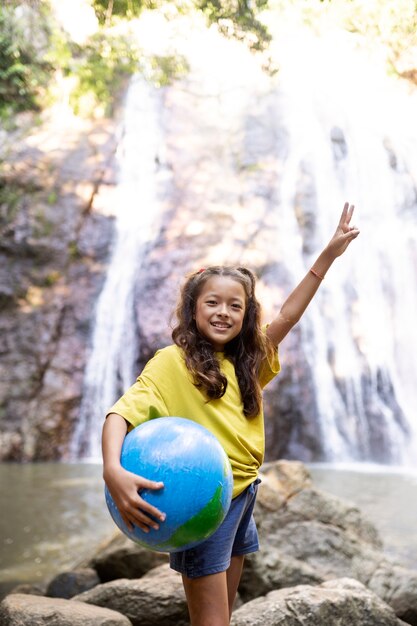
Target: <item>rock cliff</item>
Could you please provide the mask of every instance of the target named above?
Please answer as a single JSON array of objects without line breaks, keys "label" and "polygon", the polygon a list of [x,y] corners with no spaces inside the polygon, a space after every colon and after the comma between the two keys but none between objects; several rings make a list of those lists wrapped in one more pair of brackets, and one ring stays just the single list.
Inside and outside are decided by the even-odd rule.
[{"label": "rock cliff", "polygon": [[115,122],[84,122],[75,118],[67,111],[55,111],[37,125],[34,116],[20,118],[18,129],[2,136],[0,171],[0,334],[1,338],[0,433],[1,458],[7,460],[58,459],[66,456],[70,437],[80,401],[83,375],[95,302],[103,280],[113,228],[113,220],[108,199],[115,182],[115,175],[113,158],[116,142],[114,130]]}]

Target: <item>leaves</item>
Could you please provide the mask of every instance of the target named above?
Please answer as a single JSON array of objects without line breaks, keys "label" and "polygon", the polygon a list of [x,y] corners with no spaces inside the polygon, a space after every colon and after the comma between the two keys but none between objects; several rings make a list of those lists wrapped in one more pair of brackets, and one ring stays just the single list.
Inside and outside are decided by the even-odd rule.
[{"label": "leaves", "polygon": [[[32,8],[26,8],[30,13],[24,14],[18,18],[14,7],[0,7],[0,115],[9,109],[17,111],[38,107],[37,96],[40,90],[48,84],[51,76],[51,66],[43,57],[43,45],[38,46],[34,45],[34,31],[43,33],[44,37],[40,38],[42,45],[49,35],[41,13],[36,14]],[[23,18],[37,16],[32,31],[28,31],[28,20]]]}]

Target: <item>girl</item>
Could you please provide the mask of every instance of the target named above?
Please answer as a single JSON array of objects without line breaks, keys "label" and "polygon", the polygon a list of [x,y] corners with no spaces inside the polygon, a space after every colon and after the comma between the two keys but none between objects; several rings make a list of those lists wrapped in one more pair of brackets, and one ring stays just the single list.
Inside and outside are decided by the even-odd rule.
[{"label": "girl", "polygon": [[170,555],[171,567],[182,574],[192,626],[227,626],[230,622],[231,613],[243,566],[244,555],[258,550],[258,538],[252,513],[256,495],[258,470],[263,460],[264,436],[261,390],[279,371],[277,346],[301,317],[333,262],[359,234],[359,229],[350,225],[354,207],[346,202],[335,234],[306,275],[284,303],[277,317],[263,330],[260,325],[260,307],[254,294],[255,278],[247,268],[210,267],[191,274],[184,285],[177,309],[178,324],[173,331],[174,344],[158,351],[145,367],[137,381],[110,410],[103,428],[103,477],[124,521],[131,528],[133,523],[146,532],[164,522],[164,514],[140,498],[140,490],[144,488],[159,489],[164,485],[126,471],[120,465],[121,449],[127,430],[149,419],[171,415],[192,419],[202,424],[216,435],[229,457],[233,469],[234,485],[232,504],[224,521],[211,537],[195,548]]}]

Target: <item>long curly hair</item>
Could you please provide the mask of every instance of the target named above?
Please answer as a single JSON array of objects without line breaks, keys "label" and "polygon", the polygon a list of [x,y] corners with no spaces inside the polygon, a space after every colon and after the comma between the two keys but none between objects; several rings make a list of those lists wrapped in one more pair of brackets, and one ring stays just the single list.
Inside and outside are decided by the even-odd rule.
[{"label": "long curly hair", "polygon": [[249,418],[257,416],[261,410],[262,394],[259,382],[259,372],[263,359],[272,352],[272,348],[260,326],[261,308],[255,296],[255,276],[248,268],[240,267],[212,266],[188,275],[182,288],[176,310],[177,323],[172,332],[173,341],[183,350],[186,365],[193,377],[195,385],[204,392],[209,400],[221,398],[225,393],[227,386],[227,378],[222,372],[212,344],[198,331],[195,320],[196,303],[205,283],[214,276],[231,278],[243,286],[246,297],[246,305],[242,328],[238,336],[224,346],[224,354],[233,362],[242,398],[244,414]]}]

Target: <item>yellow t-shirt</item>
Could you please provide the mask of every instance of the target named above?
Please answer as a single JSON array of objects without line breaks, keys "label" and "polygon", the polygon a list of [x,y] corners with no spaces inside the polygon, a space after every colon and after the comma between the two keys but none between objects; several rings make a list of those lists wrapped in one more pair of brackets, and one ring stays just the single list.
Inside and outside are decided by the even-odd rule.
[{"label": "yellow t-shirt", "polygon": [[[247,418],[243,412],[243,404],[233,364],[221,353],[216,353],[222,371],[228,381],[226,392],[221,398],[208,401],[203,393],[193,384],[191,375],[186,367],[181,349],[174,344],[156,352],[155,356],[149,361],[136,381],[111,408],[108,413],[117,413],[135,427],[150,419],[167,416],[173,416],[187,418],[201,424],[215,435],[223,447],[230,460],[234,478],[233,498],[237,496],[256,479],[259,468],[263,461],[265,445],[263,411],[253,418]],[[271,364],[266,359],[260,374],[260,383],[262,388],[281,370],[277,351]]]}]

